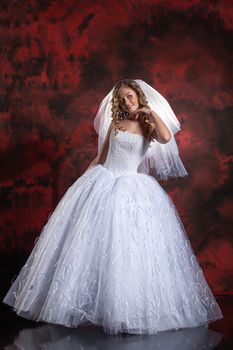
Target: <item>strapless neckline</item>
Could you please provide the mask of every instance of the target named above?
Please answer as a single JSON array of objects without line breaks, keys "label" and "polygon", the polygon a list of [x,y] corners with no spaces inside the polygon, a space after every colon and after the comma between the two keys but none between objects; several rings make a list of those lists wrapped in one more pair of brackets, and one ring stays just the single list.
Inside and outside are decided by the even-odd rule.
[{"label": "strapless neckline", "polygon": [[[150,142],[145,136],[140,134],[127,131],[121,130],[116,130],[119,132],[125,133],[136,136],[137,137],[138,137],[145,139],[149,144]],[[111,130],[114,131],[114,129]]]}]

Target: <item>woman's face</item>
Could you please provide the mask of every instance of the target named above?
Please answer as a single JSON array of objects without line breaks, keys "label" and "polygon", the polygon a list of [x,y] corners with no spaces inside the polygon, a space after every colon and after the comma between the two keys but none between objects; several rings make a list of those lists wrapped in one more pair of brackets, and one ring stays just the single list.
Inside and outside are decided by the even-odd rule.
[{"label": "woman's face", "polygon": [[139,103],[137,93],[132,89],[128,87],[121,87],[118,91],[118,96],[120,104],[123,109],[124,110],[129,113],[135,112],[139,107]]}]

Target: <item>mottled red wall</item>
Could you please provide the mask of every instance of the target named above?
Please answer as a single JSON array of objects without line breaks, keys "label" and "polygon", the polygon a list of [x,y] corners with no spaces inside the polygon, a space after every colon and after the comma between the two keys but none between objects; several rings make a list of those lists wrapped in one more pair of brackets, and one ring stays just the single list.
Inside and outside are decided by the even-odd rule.
[{"label": "mottled red wall", "polygon": [[171,180],[163,186],[169,193],[176,205],[187,231],[188,236],[204,270],[205,276],[215,293],[233,293],[232,203],[231,198],[232,160],[230,119],[233,111],[232,54],[233,30],[232,6],[230,1],[130,1],[126,0],[118,1],[0,1],[0,52],[1,56],[0,85],[0,154],[1,158],[0,191],[1,266],[6,266],[4,283],[9,287],[9,281],[25,261],[49,215],[67,189],[85,170],[96,154],[97,136],[93,128],[93,119],[99,103],[116,81],[122,78],[140,78],[151,84],[168,99],[182,125],[182,130],[176,136],[182,159],[189,173],[189,177]]}]

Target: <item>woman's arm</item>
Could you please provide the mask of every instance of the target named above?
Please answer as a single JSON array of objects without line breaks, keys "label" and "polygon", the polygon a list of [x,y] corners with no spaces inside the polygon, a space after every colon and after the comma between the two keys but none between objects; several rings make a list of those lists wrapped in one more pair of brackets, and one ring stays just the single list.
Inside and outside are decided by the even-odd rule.
[{"label": "woman's arm", "polygon": [[151,134],[152,138],[154,137],[158,142],[162,143],[166,143],[171,139],[171,135],[169,130],[165,124],[157,114],[156,114],[152,109],[150,115],[153,119],[151,122],[151,124],[153,128],[153,130]]},{"label": "woman's arm", "polygon": [[98,156],[96,156],[89,165],[87,169],[88,169],[94,165],[97,164],[98,160]]},{"label": "woman's arm", "polygon": [[152,140],[155,139],[159,142],[162,143],[166,143],[170,140],[171,136],[169,129],[167,127],[160,117],[151,109],[146,107],[143,107],[138,109],[135,113],[136,114],[135,119],[139,119],[138,118],[142,119],[144,123],[149,124],[150,124],[153,130],[152,130],[151,134]]},{"label": "woman's arm", "polygon": [[113,124],[113,122],[111,122],[103,145],[101,153],[98,159],[98,155],[95,157],[89,165],[87,169],[88,169],[92,166],[96,164],[103,164],[105,161],[107,156],[109,145],[109,138],[110,134]]}]

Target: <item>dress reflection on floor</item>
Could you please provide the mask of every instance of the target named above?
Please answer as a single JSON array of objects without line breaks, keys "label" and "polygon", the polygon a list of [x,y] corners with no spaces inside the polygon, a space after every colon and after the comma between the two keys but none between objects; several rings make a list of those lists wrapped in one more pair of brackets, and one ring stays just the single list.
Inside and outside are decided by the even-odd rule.
[{"label": "dress reflection on floor", "polygon": [[101,328],[81,326],[77,329],[69,328],[57,325],[46,324],[35,328],[21,330],[16,337],[13,343],[5,347],[4,350],[37,350],[38,347],[44,350],[75,350],[82,349],[89,350],[94,348],[103,350],[120,350],[121,346],[126,350],[152,349],[155,350],[189,350],[214,349],[220,342],[222,338],[222,333],[211,330],[204,326],[200,327],[189,328],[181,329],[177,331],[166,331],[151,335],[143,335],[123,334],[113,335],[105,334]]}]

